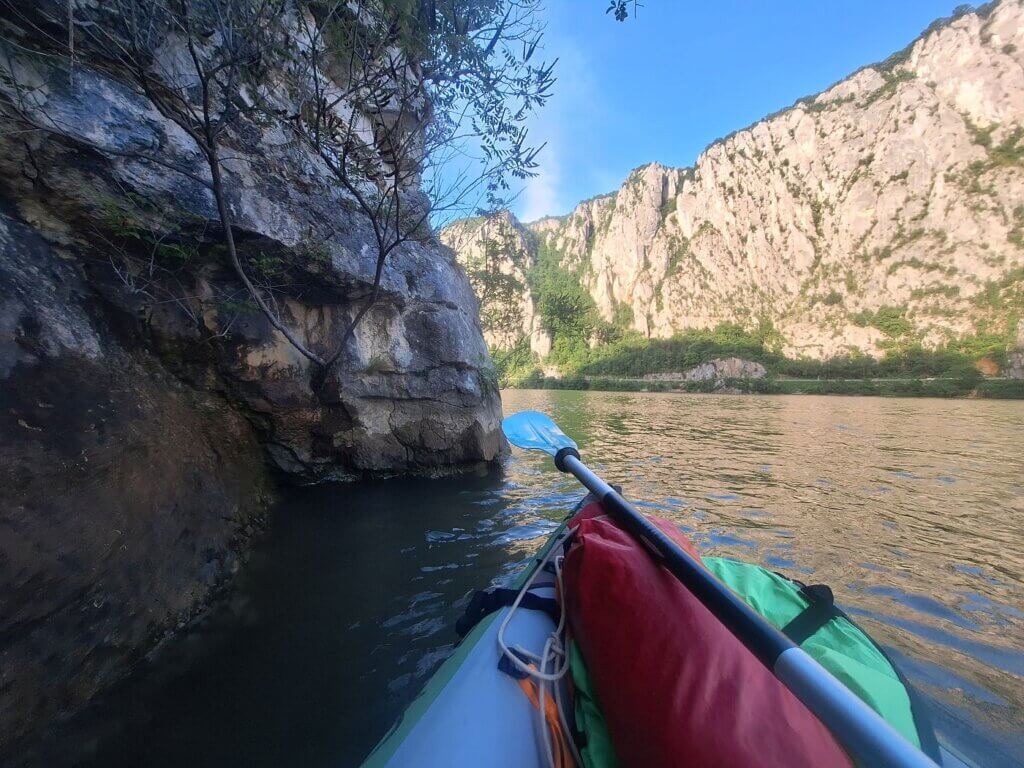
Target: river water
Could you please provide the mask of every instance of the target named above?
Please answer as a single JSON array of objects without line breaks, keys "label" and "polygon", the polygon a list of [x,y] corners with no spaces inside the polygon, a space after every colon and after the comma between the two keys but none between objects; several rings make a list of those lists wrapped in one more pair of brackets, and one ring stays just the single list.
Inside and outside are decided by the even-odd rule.
[{"label": "river water", "polygon": [[[1024,402],[783,396],[767,397],[540,391],[503,392],[505,413],[530,408],[547,411],[579,442],[584,457],[639,506],[677,521],[706,553],[752,560],[806,582],[830,584],[840,605],[893,654],[930,704],[939,737],[980,766],[1020,765],[1024,753]],[[52,764],[180,766],[356,766],[453,648],[453,625],[472,590],[505,580],[518,570],[581,494],[574,482],[554,471],[542,457],[515,452],[501,472],[436,480],[401,480],[295,491],[276,510],[269,533],[239,576],[231,597],[193,629],[175,638],[52,746]]]}]

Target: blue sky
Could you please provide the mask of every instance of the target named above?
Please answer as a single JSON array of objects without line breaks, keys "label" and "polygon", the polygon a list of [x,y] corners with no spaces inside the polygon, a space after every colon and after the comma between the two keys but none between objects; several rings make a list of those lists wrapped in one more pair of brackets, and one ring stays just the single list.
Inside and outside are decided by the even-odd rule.
[{"label": "blue sky", "polygon": [[548,142],[540,157],[540,175],[530,180],[511,207],[526,222],[546,214],[565,214],[581,200],[617,188],[633,168],[654,160],[670,166],[688,166],[711,141],[752,123],[806,95],[821,91],[865,64],[879,61],[913,41],[935,18],[951,15],[959,0],[645,0],[637,17],[620,24],[604,14],[605,0],[547,0],[545,59],[560,58],[554,95],[530,126],[533,143]]}]

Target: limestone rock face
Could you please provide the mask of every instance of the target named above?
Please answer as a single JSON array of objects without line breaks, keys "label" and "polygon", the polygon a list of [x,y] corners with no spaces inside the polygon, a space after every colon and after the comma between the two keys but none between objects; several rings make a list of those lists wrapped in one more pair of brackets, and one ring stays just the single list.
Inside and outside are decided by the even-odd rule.
[{"label": "limestone rock face", "polygon": [[642,377],[646,380],[659,381],[707,381],[721,379],[756,379],[763,378],[767,372],[762,364],[732,357],[730,358],[717,358],[693,367],[682,373],[662,373],[648,374]]},{"label": "limestone rock face", "polygon": [[1024,352],[1017,351],[1009,354],[1007,365],[1003,371],[1004,375],[1009,378],[1018,379],[1024,379]]},{"label": "limestone rock face", "polygon": [[[504,349],[512,348],[520,338],[528,338],[530,350],[544,358],[551,350],[551,335],[544,329],[529,287],[527,272],[536,265],[536,237],[505,210],[498,215],[459,221],[443,229],[439,235],[442,242],[455,251],[461,264],[468,272],[475,291],[481,302],[484,337],[489,346]],[[508,277],[505,292],[491,292],[487,280],[493,280],[495,273]]]},{"label": "limestone rock face", "polygon": [[772,320],[785,337],[789,353],[825,356],[855,348],[875,354],[879,331],[852,322],[857,313],[887,306],[906,307],[915,328],[931,344],[973,330],[991,314],[977,299],[1024,264],[1024,245],[1019,236],[1024,210],[1024,11],[1018,2],[1002,2],[986,18],[971,13],[917,40],[905,55],[886,67],[868,67],[823,93],[709,147],[689,170],[650,165],[636,171],[616,194],[581,206],[554,228],[549,222],[537,227],[572,262],[588,263],[584,280],[605,319],[611,319],[616,302],[631,305],[636,329],[653,337],[725,321]]},{"label": "limestone rock face", "polygon": [[1003,372],[1008,378],[1024,379],[1024,318],[1018,322],[1015,349],[1007,355],[1007,364]]},{"label": "limestone rock face", "polygon": [[[469,281],[451,253],[429,233],[390,254],[377,301],[324,376],[256,311],[227,263],[206,165],[188,135],[82,43],[69,73],[63,32],[38,36],[17,24],[67,19],[68,5],[46,0],[0,18],[3,66],[31,89],[33,117],[54,130],[28,130],[12,116],[25,93],[0,76],[0,528],[0,763],[8,764],[9,748],[55,719],[69,715],[128,668],[161,634],[188,619],[233,572],[265,507],[270,467],[298,482],[386,473],[451,471],[493,460],[502,449],[499,396]],[[272,283],[283,321],[323,358],[338,350],[345,329],[368,295],[376,261],[370,223],[317,159],[271,122],[244,122],[225,137],[225,187],[242,257],[264,284]],[[153,51],[157,61],[187,60],[181,41],[168,38]],[[81,25],[102,4],[75,3]],[[405,189],[408,205],[423,205],[419,189]],[[164,163],[141,160],[140,154],[157,153]]]},{"label": "limestone rock face", "polygon": [[[210,174],[191,139],[139,92],[89,63],[88,51],[81,52],[72,78],[49,57],[12,49],[13,65],[23,81],[39,83],[39,121],[60,126],[60,136],[42,131],[0,136],[0,185],[10,218],[30,228],[78,266],[98,302],[134,321],[139,343],[154,351],[173,372],[201,389],[222,392],[256,428],[274,466],[302,480],[350,477],[361,473],[451,469],[493,459],[501,448],[500,403],[470,284],[449,251],[432,238],[403,245],[387,259],[379,298],[343,349],[327,380],[251,305],[228,266],[218,235],[219,223],[211,192],[188,176],[131,155],[158,146],[164,159],[202,179]],[[339,347],[344,330],[369,293],[376,260],[370,223],[317,157],[276,124],[252,123],[226,138],[225,186],[240,248],[251,264],[271,263],[281,316],[307,346],[326,358]],[[150,247],[157,258],[185,261],[171,278],[150,284],[123,264],[122,251]],[[173,61],[187,55],[168,39],[157,55]],[[418,189],[409,189],[407,204],[417,205]],[[4,98],[16,98],[9,85],[0,85]]]},{"label": "limestone rock face", "polygon": [[219,395],[187,386],[171,375],[146,350],[129,351],[93,299],[94,294],[74,262],[63,257],[34,229],[0,214],[0,404],[0,527],[3,531],[0,564],[0,657],[0,762],[7,764],[7,751],[21,736],[74,709],[118,676],[162,632],[189,618],[237,567],[245,543],[262,516],[267,488],[262,450],[248,421]]},{"label": "limestone rock face", "polygon": [[914,336],[931,346],[983,328],[1009,336],[1021,294],[1024,265],[1024,9],[1018,0],[1005,0],[980,13],[968,13],[934,28],[882,65],[868,66],[830,88],[707,147],[691,168],[669,168],[655,163],[636,169],[618,191],[580,204],[570,215],[526,224],[542,246],[559,252],[562,265],[578,274],[605,320],[631,315],[632,328],[650,337],[667,337],[678,331],[734,321],[748,326],[769,320],[784,337],[786,354],[821,358],[856,350],[879,356],[884,335],[869,319],[883,306],[903,312]]}]

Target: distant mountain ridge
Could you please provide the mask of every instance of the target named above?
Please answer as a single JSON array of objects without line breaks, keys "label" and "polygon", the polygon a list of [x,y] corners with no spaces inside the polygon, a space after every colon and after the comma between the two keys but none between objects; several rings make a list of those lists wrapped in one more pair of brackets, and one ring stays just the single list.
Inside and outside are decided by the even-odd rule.
[{"label": "distant mountain ridge", "polygon": [[522,225],[512,215],[456,222],[440,233],[474,277],[484,275],[483,262],[508,277],[517,298],[499,335],[484,322],[488,342],[505,349],[525,338],[541,358],[559,347],[559,318],[544,315],[544,294],[536,288],[539,270],[567,296],[569,279],[583,290],[597,319],[585,330],[591,347],[613,336],[614,328],[654,339],[726,323],[771,329],[787,356],[819,358],[861,353],[876,356],[910,342],[933,348],[979,333],[1014,345],[1024,311],[1024,8],[1019,0],[1004,0],[935,25],[885,64],[865,67],[832,87],[709,146],[690,168],[670,168],[654,163],[635,169],[618,191],[582,202],[569,214]]}]

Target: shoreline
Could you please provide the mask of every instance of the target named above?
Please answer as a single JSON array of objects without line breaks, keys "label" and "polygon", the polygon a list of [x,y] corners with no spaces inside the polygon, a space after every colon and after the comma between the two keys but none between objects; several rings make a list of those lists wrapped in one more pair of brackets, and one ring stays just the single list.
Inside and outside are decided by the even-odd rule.
[{"label": "shoreline", "polygon": [[705,393],[710,394],[823,395],[879,396],[884,397],[935,397],[951,399],[1024,399],[1024,379],[984,379],[977,381],[947,378],[807,379],[785,378],[737,379],[714,379],[706,381],[660,380],[648,380],[633,378],[568,376],[563,378],[539,377],[507,386],[502,389],[548,389],[588,391]]}]

